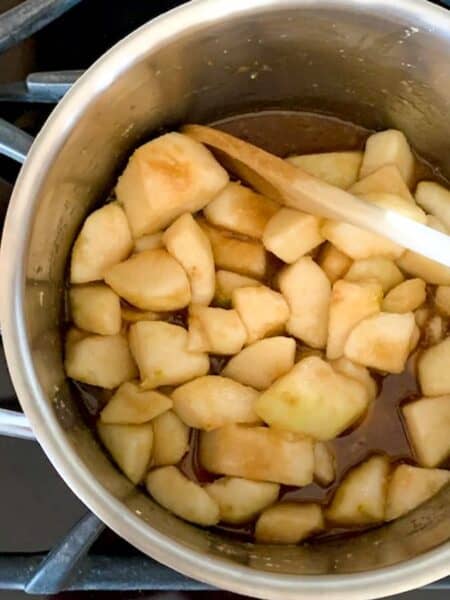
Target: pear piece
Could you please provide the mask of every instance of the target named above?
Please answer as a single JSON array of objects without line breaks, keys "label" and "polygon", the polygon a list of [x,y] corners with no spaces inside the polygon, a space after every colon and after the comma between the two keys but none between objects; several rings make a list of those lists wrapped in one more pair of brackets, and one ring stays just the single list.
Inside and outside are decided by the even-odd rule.
[{"label": "pear piece", "polygon": [[107,286],[103,284],[92,284],[88,285],[72,286],[69,293],[71,316],[76,326],[83,330],[102,335],[115,335],[121,332],[121,309],[119,297]]},{"label": "pear piece", "polygon": [[269,544],[296,544],[316,533],[321,532],[325,527],[322,509],[320,505],[309,503],[302,504],[285,502],[275,505],[266,509],[260,516],[257,521],[255,531],[255,538],[257,542]]},{"label": "pear piece", "polygon": [[196,305],[191,305],[189,311],[188,351],[205,351],[222,355],[233,355],[241,350],[247,339],[247,331],[237,311],[232,309],[226,309]]},{"label": "pear piece", "polygon": [[415,196],[417,203],[426,211],[441,221],[446,229],[450,229],[450,191],[438,183],[431,181],[421,181],[417,186]]},{"label": "pear piece", "polygon": [[338,359],[330,361],[330,364],[334,370],[341,374],[354,379],[363,384],[366,388],[369,397],[369,401],[373,401],[376,397],[378,393],[377,385],[375,381],[371,376],[369,370],[365,367],[354,362],[345,357],[342,357]]},{"label": "pear piece", "polygon": [[327,276],[332,284],[339,279],[343,278],[345,276],[352,264],[352,261],[349,257],[339,250],[331,243],[327,242],[324,246],[319,255],[316,263],[320,266]]},{"label": "pear piece", "polygon": [[347,189],[354,184],[357,179],[363,156],[363,153],[359,151],[344,151],[292,156],[286,160],[295,166],[299,167],[308,173],[332,185],[343,189]]},{"label": "pear piece", "polygon": [[138,238],[134,242],[134,253],[142,252],[146,250],[162,248],[164,247],[163,238],[163,232],[160,231],[152,234],[144,235]]},{"label": "pear piece", "polygon": [[409,189],[401,175],[397,166],[393,164],[389,164],[382,167],[356,182],[349,190],[353,194],[357,195],[377,192],[394,194],[413,204],[415,203],[414,199]]},{"label": "pear piece", "polygon": [[153,436],[152,467],[176,464],[180,461],[189,449],[189,438],[190,430],[172,410],[168,410],[152,420]]},{"label": "pear piece", "polygon": [[447,338],[435,345],[425,350],[420,357],[418,364],[418,375],[422,391],[427,396],[438,396],[450,393],[450,337]]},{"label": "pear piece", "polygon": [[385,257],[372,257],[365,259],[357,260],[351,265],[345,276],[345,280],[355,282],[374,281],[378,283],[382,286],[383,293],[386,293],[394,287],[405,280],[400,270],[393,261]]},{"label": "pear piece", "polygon": [[314,459],[315,463],[314,472],[314,479],[320,484],[327,487],[335,478],[335,458],[330,449],[324,442],[317,442],[314,446]]},{"label": "pear piece", "polygon": [[168,410],[172,407],[172,402],[170,398],[156,391],[147,391],[143,390],[134,382],[124,382],[116,391],[100,414],[100,419],[102,423],[118,424],[141,424],[149,421]]},{"label": "pear piece", "polygon": [[435,304],[439,311],[446,317],[450,317],[450,286],[438,286],[435,292]]},{"label": "pear piece", "polygon": [[365,150],[359,175],[360,180],[385,165],[392,164],[396,166],[408,187],[412,186],[414,175],[415,159],[405,135],[401,131],[390,129],[370,135],[366,142]]},{"label": "pear piece", "polygon": [[216,273],[216,283],[214,300],[219,306],[228,307],[231,305],[233,291],[241,287],[252,287],[260,285],[262,284],[256,279],[241,275],[240,274],[225,270],[218,270]]},{"label": "pear piece", "polygon": [[383,311],[397,313],[407,313],[415,310],[425,302],[426,298],[426,284],[422,279],[414,278],[401,283],[389,291],[389,292],[385,297],[382,304]]}]

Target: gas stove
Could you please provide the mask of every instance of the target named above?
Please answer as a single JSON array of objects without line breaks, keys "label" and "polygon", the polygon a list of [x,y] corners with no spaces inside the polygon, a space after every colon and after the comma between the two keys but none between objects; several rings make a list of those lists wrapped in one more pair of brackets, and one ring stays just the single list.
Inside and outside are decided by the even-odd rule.
[{"label": "gas stove", "polygon": [[[20,590],[33,594],[56,594],[62,591],[115,591],[132,592],[138,590],[189,592],[208,590],[208,598],[214,594],[207,585],[189,579],[146,557],[108,530],[81,504],[55,472],[38,445],[29,440],[0,436],[0,590]],[[86,68],[116,42],[145,22],[181,3],[174,0],[156,0],[152,2],[109,0],[23,0],[0,0],[0,156],[0,220],[3,221],[12,186],[32,140],[57,102]],[[23,427],[19,405],[7,371],[3,350],[0,345],[0,407],[12,411],[8,431],[24,437],[30,437]],[[450,580],[443,580],[417,592],[401,595],[403,599],[442,600],[450,596]],[[21,128],[21,133],[11,125]]]}]

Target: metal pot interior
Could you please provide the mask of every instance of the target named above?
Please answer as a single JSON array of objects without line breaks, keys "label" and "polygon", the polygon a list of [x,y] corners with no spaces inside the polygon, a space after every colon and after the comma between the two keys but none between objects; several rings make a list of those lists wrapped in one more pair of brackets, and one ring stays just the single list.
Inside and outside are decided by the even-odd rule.
[{"label": "metal pot interior", "polygon": [[[67,129],[55,143],[61,144],[57,154],[49,164],[36,193],[36,210],[27,249],[26,265],[25,306],[28,338],[33,364],[46,402],[53,403],[57,420],[48,428],[61,427],[78,455],[107,492],[121,500],[125,508],[141,516],[143,529],[150,527],[194,551],[261,570],[289,574],[336,574],[362,572],[399,563],[430,550],[450,539],[450,488],[411,515],[389,525],[351,537],[299,547],[271,547],[245,543],[188,525],[156,506],[146,494],[132,487],[110,462],[79,415],[76,402],[64,378],[61,341],[65,267],[70,247],[85,215],[108,194],[130,151],[140,142],[166,129],[188,122],[208,123],[230,115],[264,109],[306,110],[333,115],[370,128],[396,127],[404,131],[418,152],[450,176],[450,138],[445,124],[450,108],[450,76],[447,63],[450,42],[438,28],[425,19],[426,4],[401,2],[399,6],[350,2],[302,3],[301,8],[285,2],[254,8],[251,3],[233,16],[214,15],[214,1],[204,21],[174,33],[169,26],[165,42],[153,46],[151,25],[138,34],[147,45],[137,57],[130,56],[114,69],[114,52],[109,56],[110,78],[97,77],[96,67],[85,76],[85,86],[93,95],[75,118],[70,94],[57,111],[66,118]],[[38,153],[47,133],[45,129],[34,152]],[[178,15],[179,28],[188,7]],[[411,10],[419,6],[423,7],[413,18]]]}]

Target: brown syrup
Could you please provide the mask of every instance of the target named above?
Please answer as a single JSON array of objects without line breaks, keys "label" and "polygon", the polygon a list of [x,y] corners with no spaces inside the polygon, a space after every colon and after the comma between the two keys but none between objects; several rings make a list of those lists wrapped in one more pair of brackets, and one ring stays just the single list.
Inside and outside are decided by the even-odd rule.
[{"label": "brown syrup", "polygon": [[[401,461],[414,462],[414,455],[406,434],[401,415],[401,405],[418,397],[420,393],[417,383],[415,370],[417,359],[428,340],[422,338],[417,351],[410,358],[404,372],[398,375],[371,372],[378,385],[379,393],[361,422],[328,444],[335,456],[336,478],[327,488],[316,483],[300,488],[282,486],[279,501],[328,503],[334,492],[350,469],[374,454],[385,454],[394,462]],[[282,157],[298,154],[362,149],[366,138],[372,131],[337,119],[315,114],[271,111],[237,117],[218,122],[214,126],[259,146]],[[190,449],[178,466],[189,479],[203,485],[211,482],[220,477],[205,470],[199,461],[199,431],[191,432]],[[94,427],[96,419],[111,393],[92,386],[75,383],[82,406],[82,412],[89,426]],[[252,539],[254,524],[250,523],[238,527],[226,525],[216,526],[224,533],[246,540]],[[439,178],[426,162],[418,160],[417,178]],[[219,374],[229,359],[221,356],[211,356],[211,374]],[[187,311],[180,311],[167,318],[171,322],[187,328]],[[297,360],[309,354],[319,353],[297,342]],[[273,256],[273,266],[267,276],[266,284],[271,285],[274,274],[279,266],[279,261]],[[324,535],[343,535],[356,531],[341,529],[327,531]],[[449,329],[447,320],[444,325],[448,334]],[[432,289],[428,301],[431,308]]]}]

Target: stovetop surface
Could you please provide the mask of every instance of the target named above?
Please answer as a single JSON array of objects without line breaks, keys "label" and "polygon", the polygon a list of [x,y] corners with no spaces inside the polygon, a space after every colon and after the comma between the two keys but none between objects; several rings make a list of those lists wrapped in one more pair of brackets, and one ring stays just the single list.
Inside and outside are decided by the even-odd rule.
[{"label": "stovetop surface", "polygon": [[[0,437],[0,587],[21,588],[45,553],[52,549],[80,518],[87,513],[87,509],[74,495],[56,473],[38,445],[29,441]],[[116,42],[148,20],[182,3],[175,0],[90,0],[84,0],[28,39],[14,46],[0,55],[0,84],[24,80],[29,73],[41,71],[84,69]],[[122,570],[124,574],[134,572],[143,574],[142,565],[149,568],[140,553],[107,529],[95,543],[91,550],[92,555],[99,557],[98,568],[101,575],[96,588],[102,589],[102,576],[108,581],[109,589],[115,587],[110,578]],[[16,124],[33,135],[39,130],[52,108],[50,103],[0,102],[0,117]],[[197,594],[210,598],[217,597],[214,592],[193,592],[194,586],[187,584],[185,579],[169,570],[155,571],[157,582],[154,588],[179,590],[190,589],[190,593],[177,591],[148,593],[121,592],[122,597],[159,597],[168,600],[177,600]],[[12,160],[0,156],[0,223],[3,218],[11,188],[19,168]],[[20,409],[7,371],[3,350],[0,344],[0,404],[1,408]],[[450,592],[440,587],[397,596],[405,600],[442,600],[450,598]],[[0,0],[0,15],[20,2],[16,0]],[[0,600],[19,598],[20,592],[0,592]],[[97,592],[96,597],[111,598],[113,592]],[[11,566],[9,579],[2,577],[6,572],[6,560]],[[78,591],[69,595],[80,596]]]}]

